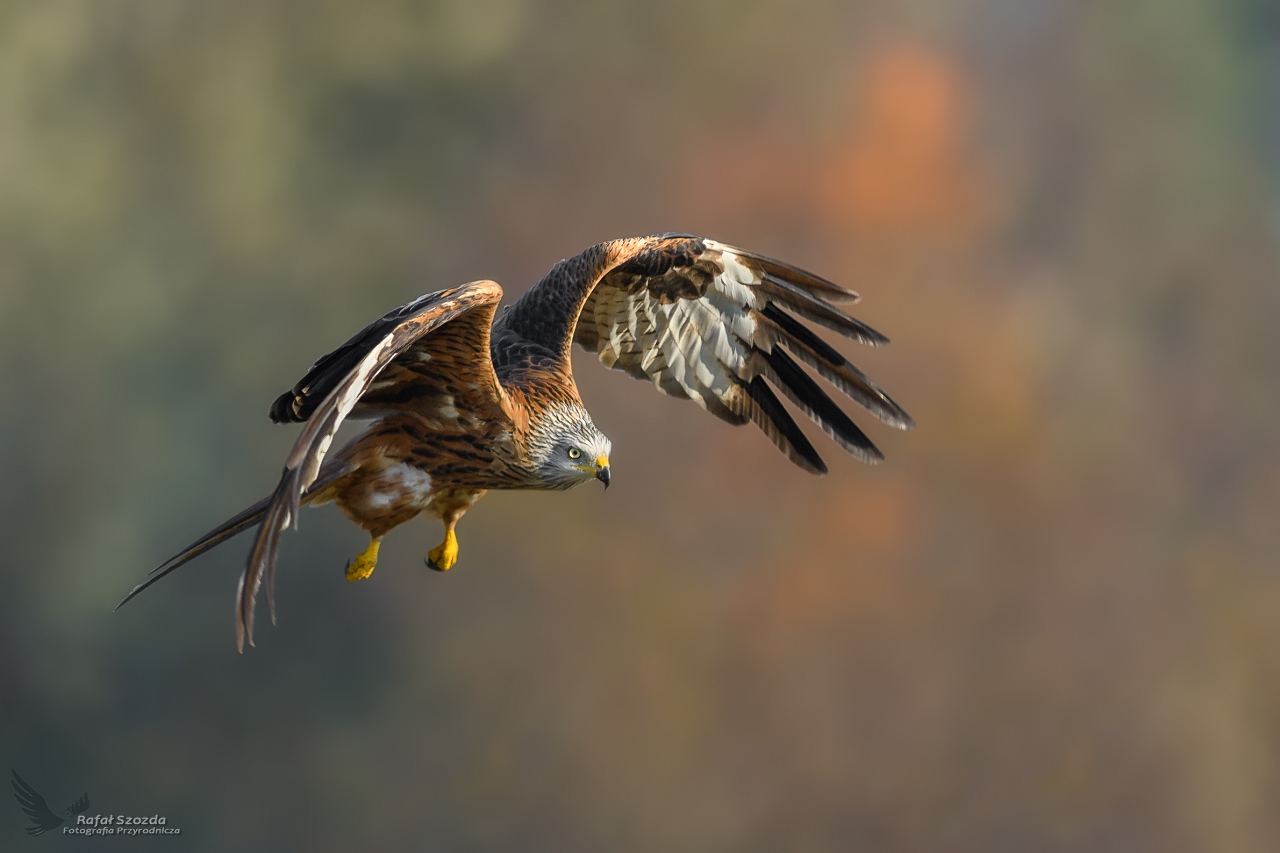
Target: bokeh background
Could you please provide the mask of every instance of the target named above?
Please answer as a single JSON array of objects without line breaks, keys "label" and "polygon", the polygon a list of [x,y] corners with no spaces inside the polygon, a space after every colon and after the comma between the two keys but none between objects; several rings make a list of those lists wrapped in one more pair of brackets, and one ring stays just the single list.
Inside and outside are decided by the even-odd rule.
[{"label": "bokeh background", "polygon": [[[437,0],[154,2],[44,0],[0,5],[0,754],[58,808],[88,790],[95,812],[165,815],[180,839],[108,842],[24,837],[17,805],[2,806],[4,849],[381,850],[538,851],[1271,851],[1280,846],[1280,9],[1265,0],[792,0],[784,2]],[[232,598],[247,539],[205,557],[117,613],[110,609],[147,569],[271,488],[296,430],[269,424],[266,406],[321,354],[376,316],[426,290],[492,277],[516,297],[555,262],[605,238],[688,230],[787,259],[863,292],[857,314],[895,340],[887,349],[846,348],[920,423],[902,434],[860,418],[889,460],[867,468],[818,435],[832,472],[820,480],[792,468],[757,431],[733,428],[581,357],[576,368],[586,402],[615,445],[614,487],[553,495],[491,494],[461,524],[462,564],[444,577],[421,567],[439,526],[416,522],[392,534],[373,580],[349,586],[341,570],[365,541],[332,507],[309,511],[285,541],[278,581],[280,627],[261,626],[256,651],[234,653]]]}]

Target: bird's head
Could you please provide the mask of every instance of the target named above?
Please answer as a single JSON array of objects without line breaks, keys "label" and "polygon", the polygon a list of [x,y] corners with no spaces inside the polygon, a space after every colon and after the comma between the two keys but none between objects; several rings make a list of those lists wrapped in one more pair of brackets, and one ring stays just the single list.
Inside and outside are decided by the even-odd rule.
[{"label": "bird's head", "polygon": [[592,479],[599,479],[607,488],[610,482],[609,458],[611,450],[611,441],[597,429],[585,409],[579,406],[561,406],[551,410],[530,427],[529,450],[536,463],[539,480],[549,488],[568,489]]}]

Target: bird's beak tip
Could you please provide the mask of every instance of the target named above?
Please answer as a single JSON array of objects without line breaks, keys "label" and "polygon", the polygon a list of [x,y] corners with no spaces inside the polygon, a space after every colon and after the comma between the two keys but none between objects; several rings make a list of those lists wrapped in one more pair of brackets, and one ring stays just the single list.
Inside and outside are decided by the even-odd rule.
[{"label": "bird's beak tip", "polygon": [[606,465],[597,469],[596,478],[603,483],[606,490],[609,486],[611,481],[611,475],[609,466]]}]

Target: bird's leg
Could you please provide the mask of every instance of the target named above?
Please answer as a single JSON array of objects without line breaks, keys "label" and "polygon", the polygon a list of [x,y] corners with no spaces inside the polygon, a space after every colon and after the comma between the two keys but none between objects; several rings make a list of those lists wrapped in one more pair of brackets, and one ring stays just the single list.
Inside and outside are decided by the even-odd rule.
[{"label": "bird's leg", "polygon": [[425,562],[429,568],[442,572],[447,571],[457,563],[459,549],[454,527],[472,505],[486,494],[486,490],[454,489],[446,489],[437,493],[433,500],[432,513],[443,521],[445,528],[445,539],[440,545],[429,552]]},{"label": "bird's leg", "polygon": [[369,578],[376,567],[382,536],[373,537],[366,550],[356,557],[354,561],[349,562],[346,568],[346,578],[349,582]]},{"label": "bird's leg", "polygon": [[442,572],[447,571],[456,564],[459,550],[458,542],[454,529],[457,519],[446,521],[445,539],[440,545],[430,551],[425,562],[428,567],[434,570]]}]

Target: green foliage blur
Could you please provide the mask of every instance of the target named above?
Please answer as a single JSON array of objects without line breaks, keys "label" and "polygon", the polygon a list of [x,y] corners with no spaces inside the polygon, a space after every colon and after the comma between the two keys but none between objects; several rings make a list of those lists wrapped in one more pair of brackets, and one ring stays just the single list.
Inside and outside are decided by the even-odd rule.
[{"label": "green foliage blur", "polygon": [[[96,813],[160,814],[184,832],[168,848],[216,851],[1269,851],[1280,846],[1280,13],[1263,0],[861,0],[699,2],[42,0],[0,4],[0,755],[59,808],[87,790]],[[309,511],[284,541],[277,587],[279,627],[261,618],[256,650],[235,654],[232,601],[247,538],[199,560],[116,613],[111,607],[153,565],[271,489],[296,430],[269,424],[266,406],[320,355],[381,313],[425,291],[492,277],[514,298],[556,262],[600,240],[670,230],[692,231],[792,261],[863,293],[856,314],[895,340],[888,349],[844,348],[919,421],[901,434],[854,413],[889,459],[864,467],[811,430],[832,471],[820,480],[791,467],[756,430],[734,429],[581,356],[576,369],[586,403],[615,447],[611,490],[591,484],[568,494],[490,494],[460,524],[461,564],[445,576],[422,567],[439,525],[416,521],[390,536],[372,580],[347,585],[342,568],[366,541],[332,506]],[[13,803],[0,808],[3,849],[132,849],[143,841],[26,838]]]}]

